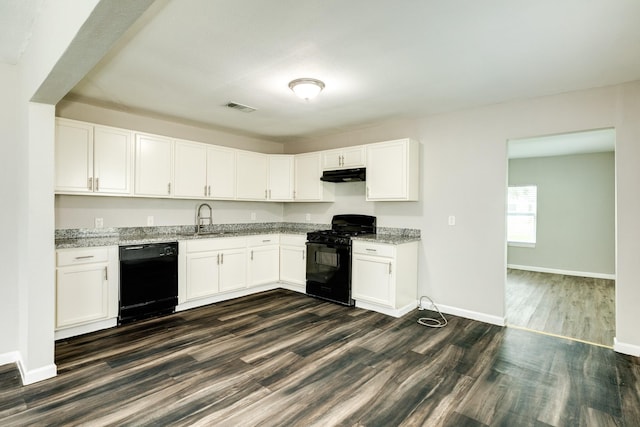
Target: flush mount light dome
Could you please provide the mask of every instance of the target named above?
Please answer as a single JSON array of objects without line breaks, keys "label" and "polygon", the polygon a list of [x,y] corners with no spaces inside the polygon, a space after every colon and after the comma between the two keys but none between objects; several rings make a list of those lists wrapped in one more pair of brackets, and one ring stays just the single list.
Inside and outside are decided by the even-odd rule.
[{"label": "flush mount light dome", "polygon": [[301,78],[293,80],[289,84],[289,88],[299,97],[303,99],[308,100],[314,98],[324,89],[325,85],[322,81],[316,79],[310,78]]}]

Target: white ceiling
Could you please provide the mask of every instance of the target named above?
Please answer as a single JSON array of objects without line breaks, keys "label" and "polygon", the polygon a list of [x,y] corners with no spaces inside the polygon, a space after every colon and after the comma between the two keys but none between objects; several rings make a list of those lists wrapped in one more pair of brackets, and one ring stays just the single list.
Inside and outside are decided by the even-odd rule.
[{"label": "white ceiling", "polygon": [[528,138],[510,140],[508,143],[508,155],[509,159],[518,158],[543,157],[590,153],[610,152],[615,150],[615,129],[599,129],[588,131]]},{"label": "white ceiling", "polygon": [[[640,0],[538,0],[534,1],[492,0],[281,0],[259,1],[215,0],[159,0],[122,40],[67,96],[71,99],[199,123],[278,141],[285,141],[362,127],[384,120],[410,118],[477,106],[620,83],[640,79]],[[290,79],[311,77],[323,80],[327,86],[317,99],[307,102],[296,98],[287,86]],[[229,101],[246,104],[258,110],[250,114],[223,107]]]}]

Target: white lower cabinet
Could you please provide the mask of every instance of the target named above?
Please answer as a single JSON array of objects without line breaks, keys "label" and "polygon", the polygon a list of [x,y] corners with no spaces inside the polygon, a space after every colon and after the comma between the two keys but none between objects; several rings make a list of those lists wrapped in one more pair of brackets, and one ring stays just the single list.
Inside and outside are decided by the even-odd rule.
[{"label": "white lower cabinet", "polygon": [[[179,249],[180,256],[179,265],[179,274],[184,274],[183,279],[179,285],[179,303],[187,302],[233,290],[246,288],[246,238],[232,238],[205,239],[182,242]],[[184,269],[184,273],[180,273],[180,269]]]},{"label": "white lower cabinet", "polygon": [[285,235],[280,236],[280,281],[287,284],[294,285],[294,290],[300,291],[304,292],[306,281],[306,237],[303,235]]},{"label": "white lower cabinet", "polygon": [[248,249],[248,286],[254,286],[277,282],[279,279],[279,237],[276,233],[271,235],[265,235],[253,236],[249,238]]},{"label": "white lower cabinet", "polygon": [[404,315],[417,307],[417,262],[418,242],[411,242],[397,245],[354,240],[352,250],[352,296],[357,306],[397,317]]},{"label": "white lower cabinet", "polygon": [[55,321],[56,339],[64,338],[112,326],[117,323],[118,307],[118,247],[63,249],[56,250],[56,317]]}]

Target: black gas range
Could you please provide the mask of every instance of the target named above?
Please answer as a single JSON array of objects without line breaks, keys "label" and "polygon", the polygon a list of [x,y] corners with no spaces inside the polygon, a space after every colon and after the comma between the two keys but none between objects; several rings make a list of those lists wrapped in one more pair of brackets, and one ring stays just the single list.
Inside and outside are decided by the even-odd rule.
[{"label": "black gas range", "polygon": [[334,215],[330,230],[320,230],[307,233],[307,248],[306,293],[312,296],[349,306],[353,306],[354,302],[351,296],[351,239],[357,235],[376,234],[376,217],[364,215],[350,214]]}]

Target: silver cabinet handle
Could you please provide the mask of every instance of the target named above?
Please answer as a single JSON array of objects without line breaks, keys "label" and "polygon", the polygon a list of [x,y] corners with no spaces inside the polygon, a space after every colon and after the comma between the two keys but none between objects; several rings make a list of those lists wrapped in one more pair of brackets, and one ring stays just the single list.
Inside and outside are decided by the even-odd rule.
[{"label": "silver cabinet handle", "polygon": [[99,190],[99,178],[95,178],[95,191],[98,192]]},{"label": "silver cabinet handle", "polygon": [[94,258],[94,256],[92,255],[89,255],[85,256],[81,256],[75,257],[76,260],[89,259]]},{"label": "silver cabinet handle", "polygon": [[389,269],[388,269],[390,276],[392,272],[392,262],[389,262]]},{"label": "silver cabinet handle", "polygon": [[376,249],[369,248],[365,248],[366,251],[374,252],[378,252],[377,251]]},{"label": "silver cabinet handle", "polygon": [[207,196],[207,185],[205,185],[204,188],[204,196]]},{"label": "silver cabinet handle", "polygon": [[302,259],[305,260],[305,250],[302,250]]},{"label": "silver cabinet handle", "polygon": [[272,196],[271,193],[272,193],[271,190],[270,188],[268,192],[269,192],[269,198],[270,200]]},{"label": "silver cabinet handle", "polygon": [[366,194],[368,198],[370,194],[370,192],[369,187],[367,185],[366,190]]},{"label": "silver cabinet handle", "polygon": [[220,256],[220,264],[223,264],[224,262],[224,253],[221,253]]},{"label": "silver cabinet handle", "polygon": [[90,177],[88,179],[88,190],[92,191],[93,189],[93,179],[94,178]]},{"label": "silver cabinet handle", "polygon": [[251,250],[250,259],[253,260],[254,252],[255,251]]},{"label": "silver cabinet handle", "polygon": [[292,196],[292,197],[295,201],[296,197],[296,192],[294,189]]},{"label": "silver cabinet handle", "polygon": [[108,281],[108,269],[105,265],[104,272],[104,277],[105,281]]},{"label": "silver cabinet handle", "polygon": [[168,195],[172,194],[171,193],[171,183],[168,183]]},{"label": "silver cabinet handle", "polygon": [[271,239],[265,239],[261,241],[264,243],[271,242]]},{"label": "silver cabinet handle", "polygon": [[217,256],[217,264],[220,265],[220,253],[218,253]]},{"label": "silver cabinet handle", "polygon": [[208,196],[211,196],[211,185],[209,185],[208,188]]},{"label": "silver cabinet handle", "polygon": [[269,198],[267,196],[268,192],[267,194],[267,189],[265,189],[265,199]]}]

